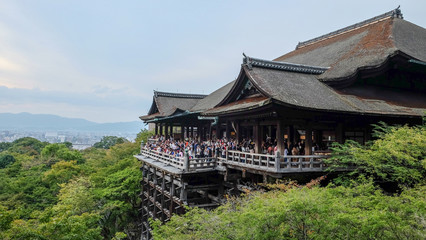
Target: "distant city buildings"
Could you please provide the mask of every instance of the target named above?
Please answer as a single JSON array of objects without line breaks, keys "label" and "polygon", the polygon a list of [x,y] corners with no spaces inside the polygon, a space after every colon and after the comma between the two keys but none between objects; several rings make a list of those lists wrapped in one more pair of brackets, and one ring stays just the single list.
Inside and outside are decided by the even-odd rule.
[{"label": "distant city buildings", "polygon": [[98,142],[105,136],[113,136],[122,137],[130,141],[134,141],[137,133],[128,133],[106,132],[82,132],[42,131],[28,131],[0,130],[0,142],[12,142],[18,139],[25,137],[30,137],[43,141],[51,143],[56,143],[71,142],[74,149],[81,150],[91,147],[94,143]]}]

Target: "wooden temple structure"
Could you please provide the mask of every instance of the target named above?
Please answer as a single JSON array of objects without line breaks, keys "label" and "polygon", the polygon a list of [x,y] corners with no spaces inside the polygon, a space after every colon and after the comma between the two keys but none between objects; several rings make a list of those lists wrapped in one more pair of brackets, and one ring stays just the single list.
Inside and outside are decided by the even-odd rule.
[{"label": "wooden temple structure", "polygon": [[[143,218],[142,231],[143,239],[150,239],[148,218],[158,218],[166,222],[174,213],[184,213],[183,206],[214,207],[221,203],[224,192],[241,190],[243,181],[264,182],[291,175],[321,174],[325,169],[322,159],[327,156],[313,149],[325,150],[334,142],[343,142],[349,139],[363,143],[371,139],[371,125],[382,121],[391,124],[421,124],[426,108],[426,29],[404,20],[399,8],[384,14],[298,44],[295,50],[272,60],[266,60],[245,56],[237,78],[207,96],[201,95],[155,92],[152,106],[147,115],[140,118],[147,123],[155,124],[155,134],[184,139],[190,137],[200,141],[210,139],[233,138],[239,141],[250,138],[256,144],[254,153],[227,151],[225,157],[218,155],[208,159],[191,159],[186,155],[182,158],[176,158],[141,147],[141,154],[136,156],[142,163],[143,178],[142,183],[142,212]],[[282,156],[286,145],[303,140],[305,148],[304,155]],[[278,151],[276,155],[263,154],[260,147],[267,138],[275,139]]]}]

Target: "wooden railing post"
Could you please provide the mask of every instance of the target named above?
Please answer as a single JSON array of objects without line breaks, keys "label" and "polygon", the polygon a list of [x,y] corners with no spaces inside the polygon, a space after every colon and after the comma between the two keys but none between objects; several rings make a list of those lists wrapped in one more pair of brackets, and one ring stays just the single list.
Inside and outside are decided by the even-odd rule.
[{"label": "wooden railing post", "polygon": [[312,162],[314,162],[314,158],[312,157],[310,157],[310,168],[313,168],[314,167],[314,163]]},{"label": "wooden railing post", "polygon": [[281,156],[280,155],[280,151],[277,151],[275,157],[275,170],[278,172],[281,166],[280,165],[280,160]]},{"label": "wooden railing post", "polygon": [[289,157],[289,155],[287,155],[287,168],[290,169],[291,167],[292,157]]},{"label": "wooden railing post", "polygon": [[228,161],[228,154],[229,156],[228,150],[228,146],[225,151],[225,161]]},{"label": "wooden railing post", "polygon": [[299,169],[301,170],[303,167],[303,158],[301,157],[299,157]]},{"label": "wooden railing post", "polygon": [[143,140],[141,141],[140,150],[141,155],[142,153],[142,149],[143,149],[145,145]]},{"label": "wooden railing post", "polygon": [[188,172],[189,170],[190,164],[188,152],[188,149],[185,149],[184,160],[184,168],[185,172]]}]

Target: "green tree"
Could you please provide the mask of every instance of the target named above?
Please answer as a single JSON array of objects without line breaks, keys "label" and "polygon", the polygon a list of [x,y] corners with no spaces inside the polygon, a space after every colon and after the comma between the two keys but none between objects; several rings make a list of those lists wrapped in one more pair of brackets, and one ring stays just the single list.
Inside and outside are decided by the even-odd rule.
[{"label": "green tree", "polygon": [[125,139],[125,138],[113,136],[105,136],[103,137],[102,137],[101,141],[94,144],[93,147],[98,148],[108,149],[117,144],[121,144],[129,141]]},{"label": "green tree", "polygon": [[368,181],[353,187],[331,186],[324,188],[291,187],[286,192],[272,191],[267,193],[255,192],[241,198],[230,199],[226,204],[213,211],[208,211],[196,208],[188,209],[186,214],[182,216],[173,216],[169,222],[162,224],[158,220],[152,222],[154,239],[275,239],[424,239],[426,232],[426,225],[424,221],[426,214],[426,189],[423,187],[407,190],[398,196],[388,196],[379,191],[372,183]]},{"label": "green tree", "polygon": [[342,180],[347,183],[344,179],[353,179],[361,176],[372,177],[377,183],[394,183],[403,186],[412,186],[418,183],[424,183],[426,174],[426,125],[418,126],[403,126],[401,127],[389,126],[382,123],[377,125],[374,132],[377,139],[363,146],[353,141],[347,141],[343,144],[334,144],[332,157],[327,161],[330,166],[332,171],[338,168],[355,167],[354,171],[347,174],[342,174],[338,180]]},{"label": "green tree", "polygon": [[13,144],[9,142],[0,142],[0,152],[2,152],[8,150]]},{"label": "green tree", "polygon": [[74,160],[78,162],[78,163],[82,163],[83,159],[82,155],[79,151],[70,149],[65,145],[61,143],[57,143],[53,144],[50,144],[43,148],[41,152],[41,157],[46,160],[49,165],[51,165],[61,160],[68,161]]},{"label": "green tree", "polygon": [[22,154],[26,154],[31,156],[34,155],[39,155],[41,151],[48,143],[46,142],[42,142],[34,138],[29,137],[25,137],[16,140],[12,142],[12,146],[8,148],[9,153],[10,152],[14,152]]},{"label": "green tree", "polygon": [[15,162],[15,158],[11,155],[7,154],[0,154],[0,169],[3,168],[4,168],[8,165],[14,162]]}]

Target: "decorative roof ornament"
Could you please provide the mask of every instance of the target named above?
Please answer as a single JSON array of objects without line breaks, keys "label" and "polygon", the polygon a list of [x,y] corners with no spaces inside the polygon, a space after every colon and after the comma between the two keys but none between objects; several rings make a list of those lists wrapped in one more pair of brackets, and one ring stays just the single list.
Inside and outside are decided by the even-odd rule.
[{"label": "decorative roof ornament", "polygon": [[250,57],[246,56],[243,52],[244,57],[242,66],[243,65],[247,66],[250,70],[251,70],[253,66],[265,68],[281,70],[295,72],[313,74],[321,74],[325,72],[325,71],[329,69],[329,67],[325,67],[313,66],[298,64],[284,62],[272,61],[255,58]]},{"label": "decorative roof ornament", "polygon": [[398,18],[403,19],[403,15],[400,9],[400,5],[395,9],[394,8],[393,13],[392,17],[394,17]]},{"label": "decorative roof ornament", "polygon": [[349,26],[329,33],[312,39],[307,41],[299,42],[295,49],[297,49],[310,45],[317,42],[331,38],[344,33],[347,32],[352,31],[361,27],[382,21],[389,18],[398,18],[403,19],[403,16],[399,5],[398,8],[397,8],[393,10],[377,16],[363,21]]},{"label": "decorative roof ornament", "polygon": [[243,64],[247,66],[251,71],[252,68],[251,61],[250,57],[246,56],[246,55],[244,52],[242,53],[244,57],[243,60]]}]

